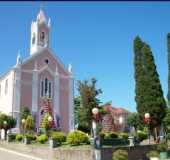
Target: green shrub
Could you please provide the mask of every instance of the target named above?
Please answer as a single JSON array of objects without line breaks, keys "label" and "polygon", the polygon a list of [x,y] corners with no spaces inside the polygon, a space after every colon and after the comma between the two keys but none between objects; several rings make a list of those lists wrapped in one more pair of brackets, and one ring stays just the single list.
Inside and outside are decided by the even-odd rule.
[{"label": "green shrub", "polygon": [[104,139],[105,137],[105,133],[104,132],[100,132],[99,135],[100,138]]},{"label": "green shrub", "polygon": [[166,137],[169,141],[170,139],[170,133],[167,133]]},{"label": "green shrub", "polygon": [[16,137],[17,142],[18,141],[22,141],[23,137],[24,138],[23,134],[17,134]]},{"label": "green shrub", "polygon": [[147,158],[155,157],[159,157],[159,152],[152,150],[154,151],[151,151],[146,154]]},{"label": "green shrub", "polygon": [[47,140],[48,139],[46,135],[44,134],[39,136],[38,135],[37,140],[38,142],[44,144]]},{"label": "green shrub", "polygon": [[27,134],[23,136],[29,138],[33,141],[35,141],[37,137],[36,136],[36,135],[31,134]]},{"label": "green shrub", "polygon": [[72,132],[70,132],[67,137],[67,142],[72,145],[79,145],[83,143],[87,143],[85,144],[89,143],[89,139],[87,135],[83,132],[78,130]]},{"label": "green shrub", "polygon": [[138,138],[140,142],[146,139],[147,139],[147,133],[146,133],[142,131],[138,131],[137,134],[137,138]]},{"label": "green shrub", "polygon": [[167,151],[168,147],[168,144],[165,142],[161,142],[161,143],[157,145],[157,150],[161,152]]},{"label": "green shrub", "polygon": [[128,133],[120,133],[119,136],[119,138],[128,139],[129,136]]},{"label": "green shrub", "polygon": [[66,135],[62,132],[52,132],[52,137],[51,135],[52,139],[53,139],[57,140],[60,144],[61,144],[61,143],[66,141]]},{"label": "green shrub", "polygon": [[114,132],[108,132],[107,134],[106,132],[105,138],[118,138],[118,133]]},{"label": "green shrub", "polygon": [[128,160],[128,152],[125,150],[117,149],[119,150],[117,150],[114,152],[113,153],[112,160]]},{"label": "green shrub", "polygon": [[12,133],[8,134],[8,138],[11,142],[12,141],[16,139],[16,134]]}]

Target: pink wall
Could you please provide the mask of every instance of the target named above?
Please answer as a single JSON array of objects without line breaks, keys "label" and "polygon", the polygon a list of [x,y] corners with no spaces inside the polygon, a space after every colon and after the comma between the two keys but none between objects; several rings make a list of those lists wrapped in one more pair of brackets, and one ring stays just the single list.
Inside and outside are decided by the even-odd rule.
[{"label": "pink wall", "polygon": [[[36,59],[37,65],[37,69],[40,70],[45,66],[46,66],[45,60],[48,59],[49,63],[48,64],[49,68],[54,72],[56,71],[56,64],[58,68],[59,75],[63,76],[67,76],[68,75],[67,71],[64,70],[62,65],[60,65],[52,55],[46,50],[43,53],[39,54],[31,60],[30,60],[26,63],[22,65],[22,70],[28,70],[32,71],[34,68],[34,63]],[[69,103],[69,99],[68,97],[69,95],[68,79],[62,78],[60,80],[60,105],[61,119],[61,123],[62,131],[67,132],[69,131],[69,113],[68,109]],[[31,110],[32,102],[32,85],[24,84],[23,82],[21,89],[21,105],[24,106],[28,106]],[[38,88],[38,98],[39,96],[38,103],[39,103],[38,107],[42,106],[42,99],[40,96],[40,91],[41,79],[47,77],[52,83],[52,87],[53,89],[54,85],[54,78],[47,70],[43,70],[40,74],[39,72],[38,81],[39,79]],[[25,82],[27,81],[32,82],[32,74],[28,73],[23,73],[22,71],[22,81]],[[54,90],[52,89],[52,98],[54,99]],[[54,105],[52,100],[52,102],[52,109]]]},{"label": "pink wall", "polygon": [[31,111],[32,105],[32,84],[31,86],[32,78],[32,74],[24,73],[22,71],[21,78],[21,82],[22,80],[21,85],[21,107],[28,107]]},{"label": "pink wall", "polygon": [[69,127],[69,114],[68,109],[69,103],[68,99],[69,101],[68,95],[69,97],[68,86],[68,80],[64,79],[61,79],[60,82],[60,105],[61,109],[60,107],[61,117],[61,123],[62,129],[64,132],[68,132],[69,130],[68,131]]}]

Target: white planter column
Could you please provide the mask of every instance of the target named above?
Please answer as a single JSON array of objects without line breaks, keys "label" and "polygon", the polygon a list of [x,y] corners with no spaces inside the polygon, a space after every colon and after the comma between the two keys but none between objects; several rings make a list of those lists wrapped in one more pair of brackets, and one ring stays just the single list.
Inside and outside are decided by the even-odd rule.
[{"label": "white planter column", "polygon": [[60,119],[60,79],[59,74],[57,68],[56,69],[56,73],[54,79],[54,110],[53,108],[54,114],[54,120],[57,128],[59,129],[61,128]]},{"label": "white planter column", "polygon": [[36,129],[38,126],[37,127],[38,122],[38,116],[37,118],[38,114],[38,75],[37,64],[35,61],[35,65],[32,75],[32,115],[35,117],[36,121]]}]

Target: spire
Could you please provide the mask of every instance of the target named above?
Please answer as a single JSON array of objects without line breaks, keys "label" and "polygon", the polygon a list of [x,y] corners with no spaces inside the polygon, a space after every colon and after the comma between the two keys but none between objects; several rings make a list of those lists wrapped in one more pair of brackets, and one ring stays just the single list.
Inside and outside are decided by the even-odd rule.
[{"label": "spire", "polygon": [[43,23],[44,22],[45,23],[46,22],[46,18],[44,12],[44,3],[42,1],[40,8],[40,10],[37,16],[37,21],[40,21],[38,22]]},{"label": "spire", "polygon": [[73,74],[72,73],[72,66],[73,65],[69,64],[68,69],[69,73]]},{"label": "spire", "polygon": [[18,51],[17,60],[16,61],[16,65],[20,65],[21,64],[21,60],[20,51]]},{"label": "spire", "polygon": [[48,21],[48,26],[50,29],[51,25],[51,18],[49,18]]}]

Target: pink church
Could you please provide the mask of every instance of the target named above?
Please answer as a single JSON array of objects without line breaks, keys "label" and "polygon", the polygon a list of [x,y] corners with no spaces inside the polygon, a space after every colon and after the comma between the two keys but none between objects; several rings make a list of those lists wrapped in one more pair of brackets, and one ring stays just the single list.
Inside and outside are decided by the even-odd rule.
[{"label": "pink church", "polygon": [[31,36],[30,55],[26,60],[22,60],[19,53],[17,57],[16,65],[9,70],[6,74],[0,77],[0,112],[2,112],[11,115],[17,119],[17,125],[15,129],[16,132],[19,132],[20,124],[20,115],[19,117],[22,107],[27,106],[36,118],[36,128],[40,127],[43,102],[42,101],[44,97],[48,97],[51,102],[51,106],[54,117],[54,120],[56,127],[60,128],[62,131],[67,132],[74,130],[74,120],[73,87],[74,81],[71,64],[67,70],[64,65],[60,61],[49,46],[51,22],[50,18],[47,20],[42,9],[41,8],[36,20],[31,23]]}]

